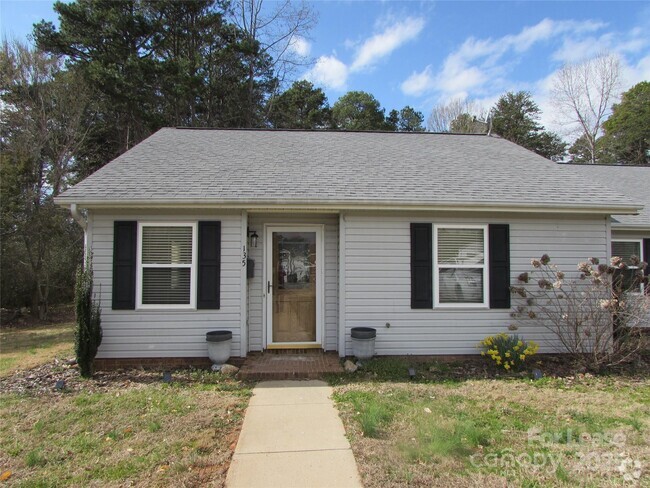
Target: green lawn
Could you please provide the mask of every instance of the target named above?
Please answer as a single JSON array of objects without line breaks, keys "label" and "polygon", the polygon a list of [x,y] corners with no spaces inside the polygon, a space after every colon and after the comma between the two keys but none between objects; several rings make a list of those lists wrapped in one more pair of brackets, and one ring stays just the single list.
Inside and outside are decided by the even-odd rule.
[{"label": "green lawn", "polygon": [[66,324],[0,329],[0,377],[9,375],[18,370],[29,369],[51,361],[56,357],[65,358],[73,357],[74,324]]},{"label": "green lawn", "polygon": [[[615,486],[641,482],[650,487],[647,469],[650,465],[650,378],[580,376],[572,379],[544,379],[537,381],[523,378],[450,380],[445,373],[451,366],[432,363],[419,365],[420,370],[443,371],[438,380],[433,378],[412,382],[405,377],[407,364],[395,359],[376,359],[367,365],[366,372],[342,383],[334,378],[335,394],[366,487],[403,486]],[[626,473],[633,478],[629,483],[624,477]]]},{"label": "green lawn", "polygon": [[10,480],[18,486],[86,486],[92,482],[102,486],[125,486],[132,483],[138,486],[200,486],[204,484],[222,486],[250,393],[245,385],[214,373],[179,373],[173,375],[183,380],[170,385],[159,383],[119,385],[101,393],[81,393],[38,396],[0,395],[0,467],[12,473]]},{"label": "green lawn", "polygon": [[[18,394],[0,393],[0,483],[5,479],[12,486],[39,487],[64,486],[223,486],[226,474],[251,391],[249,385],[216,373],[199,371],[175,371],[172,384],[161,383],[161,373],[135,371],[124,373],[99,373],[95,379],[67,378],[75,383],[71,391],[56,392],[52,389],[40,394]],[[45,375],[45,383],[53,385],[61,366],[41,370],[21,371],[51,362],[56,357],[70,358],[73,354],[73,330],[71,325],[4,329],[0,334],[0,387],[4,389],[29,375]]]}]

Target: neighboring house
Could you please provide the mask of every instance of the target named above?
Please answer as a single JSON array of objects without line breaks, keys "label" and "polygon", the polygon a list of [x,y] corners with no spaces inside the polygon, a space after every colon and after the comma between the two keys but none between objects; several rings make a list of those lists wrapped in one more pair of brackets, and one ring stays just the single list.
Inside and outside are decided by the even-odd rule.
[{"label": "neighboring house", "polygon": [[[224,329],[233,331],[233,357],[267,349],[315,347],[350,355],[350,328],[357,326],[377,327],[377,354],[472,354],[483,337],[505,330],[511,321],[509,287],[519,273],[529,269],[531,258],[548,253],[558,265],[571,270],[586,257],[610,258],[610,215],[636,215],[643,203],[624,187],[615,192],[605,185],[592,192],[581,175],[500,138],[483,135],[307,131],[162,129],[57,198],[85,225],[88,249],[92,250],[96,290],[101,298],[103,339],[98,358],[194,358],[207,356],[205,331]],[[521,335],[544,342],[543,330],[522,326]]]},{"label": "neighboring house", "polygon": [[571,164],[564,164],[567,169],[580,175],[583,179],[585,185],[585,191],[590,191],[597,195],[601,188],[605,186],[618,191],[643,204],[644,206],[637,215],[612,215],[611,220],[611,255],[621,257],[629,264],[631,256],[637,256],[641,261],[650,262],[650,166]]}]

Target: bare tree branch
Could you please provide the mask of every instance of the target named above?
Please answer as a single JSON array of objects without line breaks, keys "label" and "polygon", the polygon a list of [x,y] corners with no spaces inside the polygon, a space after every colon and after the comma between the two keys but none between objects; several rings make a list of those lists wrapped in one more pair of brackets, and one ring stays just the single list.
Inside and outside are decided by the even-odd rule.
[{"label": "bare tree branch", "polygon": [[[428,130],[434,132],[449,132],[452,130],[451,123],[458,119],[464,115],[468,115],[477,120],[484,121],[487,119],[488,111],[474,100],[468,99],[454,99],[445,104],[440,104],[434,107],[428,119],[427,124]],[[472,133],[472,130],[467,131]]]},{"label": "bare tree branch", "polygon": [[585,139],[592,164],[597,163],[596,140],[601,131],[602,124],[606,119],[620,87],[620,63],[617,57],[611,54],[602,54],[594,58],[577,64],[566,64],[558,72],[554,81],[552,92],[552,102],[557,111],[558,117],[558,122],[567,127],[569,133]]}]

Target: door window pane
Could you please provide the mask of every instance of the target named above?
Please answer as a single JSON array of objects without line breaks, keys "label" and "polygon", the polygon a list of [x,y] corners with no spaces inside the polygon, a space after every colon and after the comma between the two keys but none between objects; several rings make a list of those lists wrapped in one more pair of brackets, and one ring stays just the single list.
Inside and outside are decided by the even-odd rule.
[{"label": "door window pane", "polygon": [[272,319],[273,337],[273,342],[289,343],[294,342],[316,342],[316,232],[273,232],[272,264],[273,268],[273,301],[273,315]]}]

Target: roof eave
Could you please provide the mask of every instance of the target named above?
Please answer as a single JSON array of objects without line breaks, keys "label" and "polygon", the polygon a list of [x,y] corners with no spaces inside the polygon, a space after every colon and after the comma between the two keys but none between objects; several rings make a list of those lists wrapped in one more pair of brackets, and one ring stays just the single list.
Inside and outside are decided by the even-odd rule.
[{"label": "roof eave", "polygon": [[623,224],[612,222],[612,229],[620,231],[646,231],[650,232],[650,223],[642,224]]},{"label": "roof eave", "polygon": [[569,213],[635,215],[643,208],[635,205],[618,205],[614,206],[592,205],[534,204],[519,202],[487,202],[479,204],[472,202],[430,202],[404,201],[400,202],[363,200],[354,201],[290,200],[255,200],[227,201],[215,199],[185,199],[181,200],[159,199],[109,200],[67,197],[56,197],[55,201],[58,205],[68,208],[73,204],[86,208],[106,209],[113,208],[119,209],[130,208],[186,208],[263,209],[274,208],[328,210],[374,210],[455,211],[459,210],[485,212],[548,213]]}]

